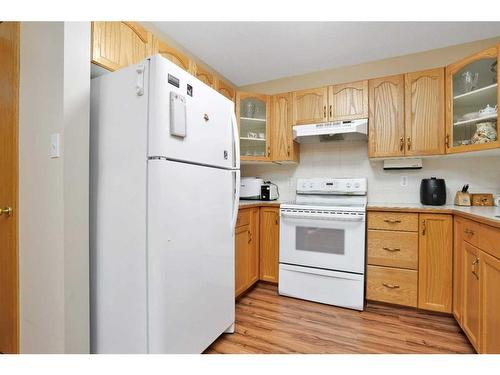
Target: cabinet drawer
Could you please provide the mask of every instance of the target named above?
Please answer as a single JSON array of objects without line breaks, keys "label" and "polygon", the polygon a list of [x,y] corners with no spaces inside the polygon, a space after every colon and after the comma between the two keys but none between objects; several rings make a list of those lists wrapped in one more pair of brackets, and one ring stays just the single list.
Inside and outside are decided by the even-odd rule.
[{"label": "cabinet drawer", "polygon": [[480,236],[475,236],[479,238],[479,248],[483,250],[491,255],[500,259],[500,229],[499,229],[485,225],[480,225]]},{"label": "cabinet drawer", "polygon": [[418,232],[418,213],[385,212],[370,212],[368,215],[368,228],[370,229],[393,230]]},{"label": "cabinet drawer", "polygon": [[247,209],[241,209],[239,210],[237,219],[236,223],[236,227],[238,227],[250,224],[251,214],[251,209],[249,208]]},{"label": "cabinet drawer", "polygon": [[418,269],[418,233],[414,232],[400,232],[392,231],[368,230],[368,264],[373,265],[396,267],[414,269]]},{"label": "cabinet drawer", "polygon": [[463,233],[462,232],[463,237],[463,241],[464,240],[477,247],[479,247],[479,240],[480,236],[479,233],[481,229],[480,224],[476,222],[469,220],[465,219],[464,218],[462,227]]},{"label": "cabinet drawer", "polygon": [[367,266],[367,299],[371,300],[415,307],[417,306],[417,271],[376,266]]}]

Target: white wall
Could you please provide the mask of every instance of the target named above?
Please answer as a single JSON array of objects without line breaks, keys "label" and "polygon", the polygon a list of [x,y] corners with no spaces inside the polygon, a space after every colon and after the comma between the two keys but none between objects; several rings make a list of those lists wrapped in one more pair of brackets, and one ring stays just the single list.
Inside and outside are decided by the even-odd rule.
[{"label": "white wall", "polygon": [[[312,144],[301,144],[300,165],[277,165],[273,164],[251,165],[242,165],[242,176],[259,176],[278,184],[282,200],[294,200],[297,178],[332,177],[366,177],[368,181],[368,200],[372,203],[418,203],[421,178],[436,177],[445,178],[447,187],[447,203],[452,204],[455,192],[465,184],[470,184],[470,192],[489,192],[500,193],[500,156],[477,157],[463,156],[445,156],[423,159],[423,168],[419,170],[393,171],[383,171],[382,161],[368,161],[367,143],[328,142]],[[401,176],[408,176],[408,187],[400,187]]]},{"label": "white wall", "polygon": [[[20,220],[19,224],[20,280],[20,353],[89,353],[88,246],[89,118],[90,68],[90,23],[36,22],[21,22],[20,64],[19,181]],[[49,136],[54,133],[60,133],[62,142],[62,158],[49,159]]]}]

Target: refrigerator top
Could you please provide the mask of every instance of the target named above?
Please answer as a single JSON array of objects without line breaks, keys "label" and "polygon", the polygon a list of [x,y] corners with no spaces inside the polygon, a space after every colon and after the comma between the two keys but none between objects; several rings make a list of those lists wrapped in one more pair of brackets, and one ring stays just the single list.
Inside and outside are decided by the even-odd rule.
[{"label": "refrigerator top", "polygon": [[[239,169],[239,149],[238,128],[234,112],[234,103],[173,63],[159,55],[155,55],[144,62],[145,70],[143,78],[138,68],[138,87],[142,79],[149,80],[149,90],[143,94],[149,95],[148,133],[148,158],[164,158],[189,163],[226,169]],[[149,65],[149,75],[147,71]]]}]

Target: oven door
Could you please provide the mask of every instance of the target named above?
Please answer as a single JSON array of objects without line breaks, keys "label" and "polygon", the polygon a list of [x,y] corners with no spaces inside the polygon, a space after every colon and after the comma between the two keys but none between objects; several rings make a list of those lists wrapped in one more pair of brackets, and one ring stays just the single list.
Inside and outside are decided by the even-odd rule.
[{"label": "oven door", "polygon": [[280,234],[280,263],[305,266],[364,274],[365,250],[365,213],[342,218],[326,217],[309,217],[290,213],[285,210],[281,210],[280,215],[281,219]]}]

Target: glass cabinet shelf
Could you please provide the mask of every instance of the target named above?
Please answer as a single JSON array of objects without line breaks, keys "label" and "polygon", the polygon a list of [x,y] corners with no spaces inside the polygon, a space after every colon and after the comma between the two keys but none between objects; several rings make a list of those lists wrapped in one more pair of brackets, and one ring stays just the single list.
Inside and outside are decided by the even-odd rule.
[{"label": "glass cabinet shelf", "polygon": [[240,120],[248,121],[265,122],[266,122],[266,119],[256,118],[240,117]]},{"label": "glass cabinet shelf", "polygon": [[266,142],[266,139],[264,138],[258,138],[244,137],[240,137],[240,140],[247,141],[257,141]]},{"label": "glass cabinet shelf", "polygon": [[496,93],[497,83],[478,89],[458,95],[453,98],[456,104],[459,100],[461,102],[465,102],[468,100],[472,101],[477,101],[492,100],[490,99],[496,100]]},{"label": "glass cabinet shelf", "polygon": [[459,121],[454,123],[453,125],[455,126],[459,126],[476,124],[479,122],[481,122],[489,120],[496,120],[497,118],[497,114],[493,114],[491,115],[485,116],[472,119],[468,120]]}]

